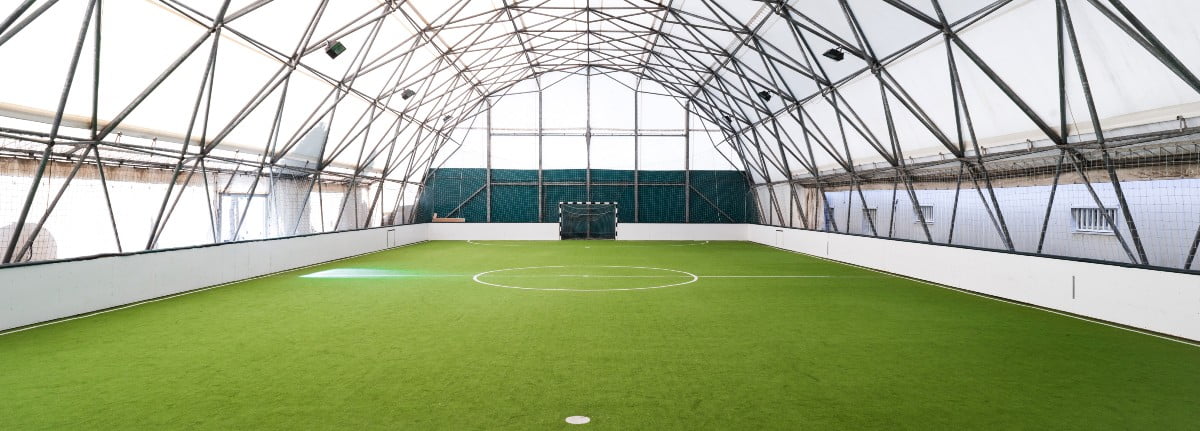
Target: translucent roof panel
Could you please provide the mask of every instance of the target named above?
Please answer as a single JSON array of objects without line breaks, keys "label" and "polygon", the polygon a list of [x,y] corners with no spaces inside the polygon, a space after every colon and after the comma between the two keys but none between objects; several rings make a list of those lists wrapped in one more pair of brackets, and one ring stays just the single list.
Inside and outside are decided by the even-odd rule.
[{"label": "translucent roof panel", "polygon": [[[601,80],[598,102],[611,111],[630,101],[609,100],[606,88],[655,86],[663,96],[682,100],[696,119],[719,131],[717,146],[759,163],[757,178],[804,175],[868,164],[898,165],[904,157],[966,156],[975,151],[1027,142],[1064,144],[1069,136],[1101,127],[1143,126],[1200,114],[1200,82],[1192,71],[1200,62],[1196,49],[1200,3],[1190,1],[1132,2],[1069,0],[791,0],[787,1],[661,0],[135,0],[101,2],[86,0],[6,1],[0,8],[0,58],[33,61],[38,67],[0,66],[0,127],[18,126],[45,135],[54,127],[29,127],[27,121],[96,131],[91,139],[105,141],[117,135],[182,143],[181,151],[202,155],[217,149],[260,155],[269,163],[303,160],[317,167],[376,174],[389,172],[390,159],[428,167],[435,156],[447,161],[469,136],[463,135],[495,101],[509,93],[577,94],[562,78],[586,69],[593,74],[621,73],[622,80]],[[545,130],[575,130],[584,116],[566,109],[547,112]],[[593,127],[624,128],[635,118],[613,115]],[[1087,101],[1091,95],[1097,118],[1091,118]],[[1073,37],[1058,41],[1069,25]]]}]

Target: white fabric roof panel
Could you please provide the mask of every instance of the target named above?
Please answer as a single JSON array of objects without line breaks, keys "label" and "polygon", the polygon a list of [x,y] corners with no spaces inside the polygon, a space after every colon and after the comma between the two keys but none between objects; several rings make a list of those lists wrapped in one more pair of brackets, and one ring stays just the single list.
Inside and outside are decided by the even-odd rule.
[{"label": "white fabric roof panel", "polygon": [[[978,145],[986,147],[1049,139],[1035,119],[1059,134],[1058,1],[1068,8],[1101,124],[1106,128],[1155,123],[1200,114],[1200,91],[1147,48],[1148,37],[1128,33],[1123,27],[1142,27],[1189,72],[1200,67],[1200,28],[1191,17],[1200,15],[1200,3],[1184,0],[793,0],[789,1],[653,0],[134,0],[102,3],[95,14],[90,0],[20,0],[0,6],[0,58],[28,60],[31,67],[0,67],[0,117],[54,123],[77,43],[83,37],[69,98],[62,113],[64,124],[85,129],[94,114],[102,131],[179,142],[190,135],[195,153],[209,146],[379,172],[387,165],[386,147],[431,158],[438,146],[462,144],[454,131],[476,121],[490,97],[540,88],[520,83],[540,79],[547,98],[572,90],[550,85],[563,75],[590,66],[597,74],[616,70],[662,86],[660,91],[689,102],[695,116],[725,130],[720,146],[765,152],[760,170],[782,176],[770,162],[787,162],[791,176],[843,169],[841,163],[891,163],[893,144],[908,158],[944,154],[974,145],[956,129],[966,120],[954,97],[964,101]],[[1076,135],[1092,128],[1069,40],[1064,46],[1069,128]],[[288,154],[315,126],[328,130],[328,143],[315,154]],[[564,109],[546,113],[546,129],[578,129],[582,116]],[[975,55],[1026,107],[1034,120],[972,59]],[[348,50],[336,59],[324,55],[325,42],[339,40]],[[592,127],[626,128],[632,118],[610,118]],[[615,74],[600,86],[643,85]],[[821,55],[836,46],[846,55],[840,62]],[[957,41],[948,46],[941,19]],[[92,82],[100,85],[93,113]],[[773,100],[761,101],[759,91],[769,91]]]}]

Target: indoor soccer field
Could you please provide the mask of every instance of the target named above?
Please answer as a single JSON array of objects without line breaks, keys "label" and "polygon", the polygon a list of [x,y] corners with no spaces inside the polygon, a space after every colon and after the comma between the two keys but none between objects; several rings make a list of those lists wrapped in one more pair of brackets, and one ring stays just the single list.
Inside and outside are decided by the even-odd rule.
[{"label": "indoor soccer field", "polygon": [[1200,19],[1196,0],[1,0],[0,5],[0,431],[53,430],[1150,430],[1200,430]]},{"label": "indoor soccer field", "polygon": [[431,241],[290,271],[0,336],[0,430],[116,428],[127,429],[551,429],[572,427],[563,418],[587,415],[589,428],[614,430],[717,429],[1182,429],[1195,426],[1200,380],[1200,347],[747,242],[692,241]]}]

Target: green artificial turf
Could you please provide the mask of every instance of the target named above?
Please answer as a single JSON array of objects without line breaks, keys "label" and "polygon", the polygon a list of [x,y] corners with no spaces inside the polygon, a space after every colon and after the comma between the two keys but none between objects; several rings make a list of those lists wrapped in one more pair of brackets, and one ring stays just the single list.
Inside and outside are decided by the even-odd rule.
[{"label": "green artificial turf", "polygon": [[[558,242],[430,242],[307,268],[99,315],[0,336],[0,429],[516,429],[693,430],[702,429],[1196,429],[1200,424],[1200,347],[1184,344],[748,243],[566,241]],[[544,267],[482,274],[479,281],[515,287],[590,291],[524,290],[477,284],[472,275],[501,268]],[[590,425],[567,425],[565,416],[591,416]]]}]

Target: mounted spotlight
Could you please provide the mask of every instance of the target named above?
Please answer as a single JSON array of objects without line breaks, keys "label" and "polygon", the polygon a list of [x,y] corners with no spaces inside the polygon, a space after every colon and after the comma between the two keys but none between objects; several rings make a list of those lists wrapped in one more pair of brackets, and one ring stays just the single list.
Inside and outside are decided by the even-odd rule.
[{"label": "mounted spotlight", "polygon": [[832,48],[823,53],[822,55],[834,61],[842,61],[845,55],[843,51],[839,48]]},{"label": "mounted spotlight", "polygon": [[764,102],[768,102],[772,99],[772,95],[770,91],[764,90],[757,93],[758,97]]},{"label": "mounted spotlight", "polygon": [[731,123],[733,122],[733,118],[731,116],[727,115],[723,115],[722,117],[727,123]]},{"label": "mounted spotlight", "polygon": [[416,94],[416,92],[410,89],[405,89],[401,94],[402,99],[406,100],[412,97]]},{"label": "mounted spotlight", "polygon": [[346,47],[339,41],[331,40],[326,42],[325,52],[331,59],[335,59],[341,54],[346,51]]},{"label": "mounted spotlight", "polygon": [[449,115],[445,115],[443,118],[443,121],[448,122],[453,118]]}]

